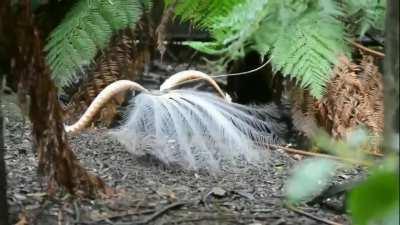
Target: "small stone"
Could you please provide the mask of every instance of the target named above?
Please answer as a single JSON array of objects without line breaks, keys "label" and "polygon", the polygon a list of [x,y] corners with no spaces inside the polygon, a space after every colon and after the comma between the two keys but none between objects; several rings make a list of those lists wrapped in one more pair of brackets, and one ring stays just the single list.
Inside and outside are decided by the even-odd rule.
[{"label": "small stone", "polygon": [[300,161],[301,160],[304,158],[303,156],[298,154],[294,154],[292,157],[296,160]]},{"label": "small stone", "polygon": [[212,194],[219,197],[224,197],[226,194],[226,190],[223,189],[219,187],[215,187],[211,189],[211,194]]},{"label": "small stone", "polygon": [[343,174],[339,176],[341,178],[345,180],[349,179],[351,177],[348,175]]},{"label": "small stone", "polygon": [[27,199],[26,196],[18,193],[15,193],[14,196],[17,200],[23,201]]}]

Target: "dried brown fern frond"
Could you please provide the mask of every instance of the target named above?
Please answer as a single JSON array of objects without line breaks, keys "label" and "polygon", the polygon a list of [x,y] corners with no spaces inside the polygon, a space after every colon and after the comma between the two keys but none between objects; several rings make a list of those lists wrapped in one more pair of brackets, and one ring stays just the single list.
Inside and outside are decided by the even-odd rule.
[{"label": "dried brown fern frond", "polygon": [[345,57],[341,57],[339,66],[335,67],[333,79],[331,81],[328,85],[326,95],[317,104],[318,113],[317,118],[319,124],[331,133],[332,137],[339,138],[344,137],[348,130],[348,128],[353,128],[355,125],[354,108],[364,99],[358,93],[361,88],[361,84],[357,78],[357,72],[358,68],[357,65],[351,63],[349,59]]},{"label": "dried brown fern frond", "polygon": [[[86,73],[85,78],[80,83],[78,88],[71,97],[70,101],[66,108],[66,113],[68,120],[76,120],[81,113],[85,111],[94,98],[108,85],[115,81],[123,79],[134,80],[138,78],[143,71],[145,64],[149,62],[150,58],[150,49],[143,42],[136,40],[137,35],[130,29],[126,29],[116,35],[110,43],[108,48],[98,55],[93,63]],[[117,108],[121,105],[125,98],[125,96],[121,94],[116,96],[110,101],[105,106],[94,121],[100,121],[106,126],[110,125],[114,117],[117,113]]]},{"label": "dried brown fern frond", "polygon": [[[364,126],[372,133],[374,137],[378,137],[382,135],[383,129],[383,81],[382,76],[374,62],[373,57],[364,55],[359,64],[355,64],[345,57],[340,57],[340,64],[334,70],[334,74],[332,82],[328,84],[327,93],[323,99],[318,104],[319,111],[318,116],[319,124],[323,126],[334,137],[338,139],[344,138],[353,130],[360,126]],[[376,148],[378,143],[374,143],[374,148]]]},{"label": "dried brown fern frond", "polygon": [[323,98],[318,101],[312,98],[310,94],[305,91],[297,91],[292,93],[293,107],[292,106],[293,123],[297,129],[310,138],[314,136],[318,126],[325,129],[329,133],[336,139],[343,139],[352,131],[361,126],[363,126],[369,130],[373,136],[372,149],[377,150],[379,143],[379,138],[383,132],[383,82],[382,75],[375,64],[373,56],[362,55],[362,58],[358,64],[343,56],[339,58],[339,64],[334,68],[332,80],[327,87],[327,92]]},{"label": "dried brown fern frond", "polygon": [[314,98],[310,95],[308,91],[297,87],[296,85],[291,85],[290,99],[292,100],[292,104],[291,111],[293,123],[294,128],[299,131],[301,135],[306,137],[306,138],[310,139],[315,136],[316,132],[318,131],[318,127],[316,119],[316,113],[315,102]]},{"label": "dried brown fern frond", "polygon": [[332,128],[331,132],[333,136],[338,138],[345,137],[349,130],[353,129],[359,125],[364,125],[375,134],[380,134],[383,130],[383,97],[382,76],[375,65],[371,56],[364,56],[358,65],[351,62],[345,57],[340,58],[340,65],[335,68],[333,80],[328,86],[328,93],[320,103],[320,107],[324,107],[328,109],[328,114],[320,117],[332,121]]}]

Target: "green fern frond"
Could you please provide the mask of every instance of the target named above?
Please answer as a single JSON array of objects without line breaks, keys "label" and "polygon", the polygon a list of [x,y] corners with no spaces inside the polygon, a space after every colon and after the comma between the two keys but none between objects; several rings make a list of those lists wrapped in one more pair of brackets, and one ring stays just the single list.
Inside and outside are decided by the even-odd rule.
[{"label": "green fern frond", "polygon": [[237,59],[244,56],[248,50],[255,50],[262,55],[268,55],[272,58],[271,63],[275,70],[296,79],[301,87],[310,89],[311,94],[318,98],[322,97],[326,83],[330,78],[331,70],[339,55],[348,54],[348,49],[345,43],[346,34],[344,30],[344,24],[338,19],[344,13],[334,0],[319,1],[309,0],[247,0],[243,3],[236,5],[229,14],[220,17],[209,28],[215,41],[208,43],[190,42],[190,46],[202,52],[221,55],[228,61]]},{"label": "green fern frond", "polygon": [[364,36],[364,35],[369,29],[373,28],[380,31],[384,31],[384,24],[386,8],[386,0],[348,0],[343,3],[343,10],[345,10],[349,21],[351,26],[350,30],[360,36]]},{"label": "green fern frond", "polygon": [[268,0],[249,0],[244,4],[237,4],[226,17],[219,16],[209,29],[215,41],[210,43],[204,42],[187,42],[191,47],[203,52],[211,54],[225,54],[230,60],[234,60],[244,56],[245,54],[245,48],[247,48],[251,39],[258,31],[262,22],[268,13],[268,9],[267,7]]},{"label": "green fern frond", "polygon": [[[176,3],[175,14],[180,17],[181,21],[189,21],[198,26],[202,28],[206,28],[215,23],[217,18],[227,14],[237,5],[245,1],[243,0],[177,0]],[[166,6],[170,5],[176,1],[174,0],[165,0]]]},{"label": "green fern frond", "polygon": [[97,52],[107,46],[113,32],[130,26],[134,26],[140,18],[144,10],[151,6],[151,0],[98,0],[94,1],[88,0],[80,0],[67,14],[59,26],[51,33],[47,44],[45,48],[47,52],[46,60],[52,71],[52,77],[58,87],[62,87],[70,83],[75,77],[76,71],[91,63]]},{"label": "green fern frond", "polygon": [[271,62],[275,70],[280,71],[285,75],[289,75],[298,80],[302,88],[308,88],[313,96],[318,98],[322,97],[326,83],[330,80],[331,76],[332,66],[337,63],[337,57],[341,54],[346,54],[347,48],[344,39],[345,34],[342,23],[331,17],[322,17],[316,12],[311,12],[302,17],[298,20],[290,24],[284,29],[281,30],[280,34],[271,51]]}]

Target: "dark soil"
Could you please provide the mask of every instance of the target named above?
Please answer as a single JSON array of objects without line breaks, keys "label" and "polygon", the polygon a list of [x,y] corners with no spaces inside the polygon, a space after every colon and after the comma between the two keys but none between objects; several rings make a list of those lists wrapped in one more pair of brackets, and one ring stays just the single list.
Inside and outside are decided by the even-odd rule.
[{"label": "dark soil", "polygon": [[[37,172],[37,159],[32,150],[29,124],[24,124],[13,96],[4,96],[3,105],[5,124],[6,161],[8,172],[8,199],[13,224],[25,216],[31,224],[45,225],[50,224],[169,224],[265,224],[273,225],[288,224],[321,224],[323,223],[292,211],[284,206],[284,185],[294,165],[300,161],[300,157],[289,155],[280,150],[271,150],[269,163],[264,166],[245,165],[241,168],[223,170],[222,174],[212,175],[202,172],[187,171],[182,168],[171,168],[163,165],[150,157],[138,158],[126,152],[122,146],[108,136],[105,129],[90,130],[76,137],[71,137],[71,145],[81,161],[87,169],[98,175],[111,187],[118,191],[118,195],[112,198],[91,200],[74,198],[63,192],[52,198],[48,197]],[[299,206],[300,209],[317,217],[344,224],[349,224],[348,217],[334,210],[318,205],[304,205]],[[348,170],[337,174],[336,182],[342,182],[357,174],[357,170]]]}]

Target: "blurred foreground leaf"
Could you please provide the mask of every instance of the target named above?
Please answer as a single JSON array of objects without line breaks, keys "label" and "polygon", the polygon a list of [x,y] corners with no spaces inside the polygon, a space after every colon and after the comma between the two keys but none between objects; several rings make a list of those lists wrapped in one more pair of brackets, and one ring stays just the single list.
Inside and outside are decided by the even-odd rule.
[{"label": "blurred foreground leaf", "polygon": [[303,162],[296,168],[294,173],[288,181],[287,183],[286,190],[287,194],[286,195],[290,203],[297,203],[309,199],[323,190],[328,184],[334,174],[336,167],[336,162],[331,160],[323,159],[310,159]]},{"label": "blurred foreground leaf", "polygon": [[381,169],[373,172],[369,178],[363,183],[352,191],[348,203],[348,208],[350,209],[354,224],[359,225],[365,225],[372,221],[379,222],[379,224],[398,224],[399,213],[398,209],[399,203],[399,176],[398,171],[387,169],[383,170]]}]

